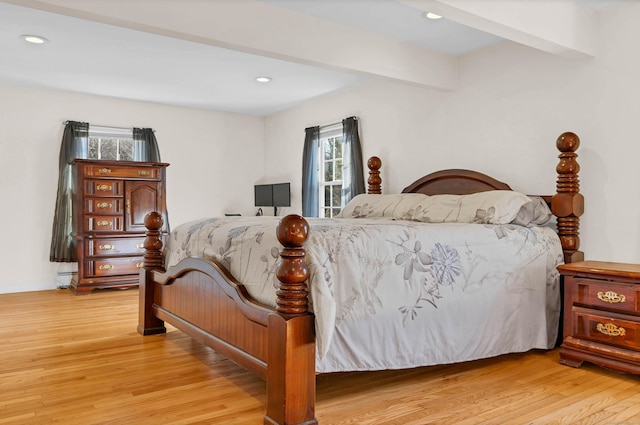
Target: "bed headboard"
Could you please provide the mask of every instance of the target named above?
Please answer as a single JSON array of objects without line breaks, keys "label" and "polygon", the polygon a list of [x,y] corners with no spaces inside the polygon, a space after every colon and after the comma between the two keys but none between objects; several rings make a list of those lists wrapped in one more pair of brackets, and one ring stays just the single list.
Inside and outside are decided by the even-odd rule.
[{"label": "bed headboard", "polygon": [[[576,160],[577,156],[576,151],[581,143],[578,136],[570,132],[565,132],[556,139],[556,147],[561,152],[559,156],[560,161],[556,168],[558,175],[555,195],[540,195],[550,206],[552,213],[557,217],[557,229],[563,247],[565,264],[584,260],[584,253],[578,250],[580,246],[579,229],[579,217],[584,213],[584,199],[579,190],[579,182],[578,173],[580,168]],[[491,190],[512,190],[509,185],[482,173],[470,170],[458,169],[449,169],[434,172],[422,177],[403,189],[402,193],[422,193],[427,195],[446,194],[453,194],[462,195]],[[369,168],[368,193],[375,194],[382,194],[381,185],[380,170],[382,163],[379,157],[371,157],[367,164]]]},{"label": "bed headboard", "polygon": [[405,188],[401,193],[422,193],[427,195],[444,194],[449,194],[462,195],[492,190],[511,190],[510,186],[491,177],[475,171],[460,169],[448,169],[439,171],[426,175]]},{"label": "bed headboard", "polygon": [[[468,194],[491,190],[512,190],[510,186],[487,175],[476,171],[460,169],[450,169],[435,172],[420,178],[410,185],[403,189],[402,193],[422,193],[427,195],[446,194]],[[367,193],[372,194],[381,194],[381,185],[380,170],[382,163],[379,157],[371,156],[367,163],[369,169],[368,188]]]}]

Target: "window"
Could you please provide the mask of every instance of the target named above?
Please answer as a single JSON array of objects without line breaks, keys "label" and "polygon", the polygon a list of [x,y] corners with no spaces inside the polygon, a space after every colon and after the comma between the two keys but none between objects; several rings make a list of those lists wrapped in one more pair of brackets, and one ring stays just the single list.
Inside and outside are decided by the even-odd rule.
[{"label": "window", "polygon": [[358,131],[358,119],[354,117],[349,117],[336,124],[322,127],[316,126],[305,128],[305,137],[303,150],[302,173],[302,212],[305,217],[334,217],[341,211],[342,205],[347,203],[355,196],[365,192],[362,156]]},{"label": "window", "polygon": [[343,139],[342,124],[320,130],[320,156],[321,160],[319,166],[319,217],[324,217],[328,218],[336,216],[341,210],[342,198],[343,158]]},{"label": "window", "polygon": [[135,157],[134,146],[133,133],[132,129],[96,126],[90,125],[89,129],[88,146],[88,159],[110,160],[133,161]]}]

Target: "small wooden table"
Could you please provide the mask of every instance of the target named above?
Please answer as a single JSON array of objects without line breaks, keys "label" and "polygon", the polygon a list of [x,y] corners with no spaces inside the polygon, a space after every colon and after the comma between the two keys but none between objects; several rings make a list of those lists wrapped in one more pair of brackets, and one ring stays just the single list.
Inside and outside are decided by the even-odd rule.
[{"label": "small wooden table", "polygon": [[636,374],[640,374],[640,265],[593,261],[583,261],[558,266],[558,269],[564,278],[564,308],[563,341],[560,348],[560,363],[574,367],[580,367],[584,361],[618,371]]}]

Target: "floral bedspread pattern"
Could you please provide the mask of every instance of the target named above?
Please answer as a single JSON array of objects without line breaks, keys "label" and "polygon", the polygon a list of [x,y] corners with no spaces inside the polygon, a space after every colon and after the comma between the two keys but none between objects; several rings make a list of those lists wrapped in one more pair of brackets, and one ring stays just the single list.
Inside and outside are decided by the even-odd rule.
[{"label": "floral bedspread pattern", "polygon": [[[437,224],[381,218],[308,219],[311,229],[306,245],[311,307],[315,315],[318,354],[317,372],[402,368],[464,361],[538,348],[552,348],[556,340],[560,310],[559,277],[556,266],[562,262],[562,251],[558,237],[551,228],[508,225],[444,223]],[[174,229],[167,242],[165,265],[170,266],[189,256],[211,257],[223,263],[257,301],[274,306],[278,282],[275,275],[280,245],[275,237],[276,217],[225,217],[193,221]]]}]

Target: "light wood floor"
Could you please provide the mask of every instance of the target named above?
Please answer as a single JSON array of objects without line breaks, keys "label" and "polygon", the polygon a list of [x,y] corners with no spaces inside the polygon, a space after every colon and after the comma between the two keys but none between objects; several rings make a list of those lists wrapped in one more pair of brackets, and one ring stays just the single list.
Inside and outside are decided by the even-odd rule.
[{"label": "light wood floor", "polygon": [[[137,291],[100,291],[87,296],[74,296],[66,290],[0,295],[0,424],[40,425],[49,424],[82,425],[109,424],[262,424],[265,399],[264,382],[173,328],[165,335],[143,337],[136,333],[137,317]],[[509,355],[498,358],[455,365],[422,368],[413,370],[323,375],[317,378],[317,417],[321,425],[338,424],[436,424],[440,425],[571,424],[640,425],[640,378],[611,372],[586,364],[580,370],[559,365],[557,351]]]}]

